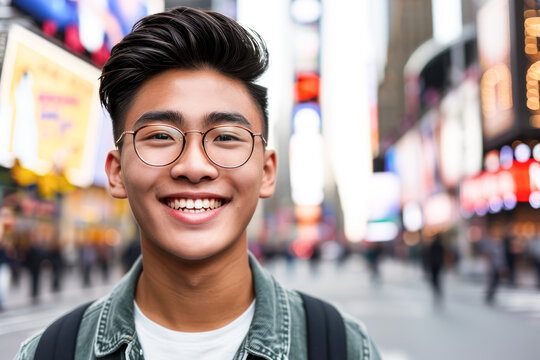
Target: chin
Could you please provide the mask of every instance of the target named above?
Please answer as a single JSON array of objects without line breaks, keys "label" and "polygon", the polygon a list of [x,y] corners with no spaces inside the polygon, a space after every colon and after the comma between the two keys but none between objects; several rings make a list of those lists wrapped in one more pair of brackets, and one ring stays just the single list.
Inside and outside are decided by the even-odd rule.
[{"label": "chin", "polygon": [[[156,258],[155,260],[163,262],[165,259],[181,261],[201,261],[223,257],[238,256],[242,253],[247,253],[247,241],[243,235],[235,236],[223,231],[214,231],[214,233],[219,233],[220,237],[213,236],[207,232],[194,232],[177,233],[177,236],[159,240],[161,239],[154,237],[150,237],[143,239],[143,250],[147,246],[147,254]],[[235,239],[226,242],[224,239],[230,239],[231,237]]]},{"label": "chin", "polygon": [[191,261],[195,262],[199,261],[203,261],[229,255],[235,252],[235,248],[234,243],[229,245],[217,246],[213,244],[209,246],[201,246],[200,241],[198,244],[199,246],[194,247],[190,247],[186,246],[181,249],[172,249],[168,252],[170,253],[179,260],[184,261]]}]

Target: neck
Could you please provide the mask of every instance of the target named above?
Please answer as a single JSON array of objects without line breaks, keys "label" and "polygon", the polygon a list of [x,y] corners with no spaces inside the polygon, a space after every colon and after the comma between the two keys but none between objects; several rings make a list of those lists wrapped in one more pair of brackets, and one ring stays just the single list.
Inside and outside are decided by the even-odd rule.
[{"label": "neck", "polygon": [[184,261],[164,252],[158,248],[150,246],[143,246],[143,271],[138,281],[135,297],[137,304],[141,310],[148,318],[165,327],[176,331],[197,332],[213,330],[225,326],[239,316],[247,309],[254,299],[254,290],[245,241],[238,249],[217,255],[211,259],[196,261]]}]

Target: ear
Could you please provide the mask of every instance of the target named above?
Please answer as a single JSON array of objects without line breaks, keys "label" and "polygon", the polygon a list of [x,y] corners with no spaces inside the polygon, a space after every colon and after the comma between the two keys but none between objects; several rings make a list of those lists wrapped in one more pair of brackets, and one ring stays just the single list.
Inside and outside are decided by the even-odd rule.
[{"label": "ear", "polygon": [[273,195],[275,189],[277,166],[276,154],[274,150],[266,150],[264,155],[264,159],[263,176],[259,196],[261,198],[267,198]]},{"label": "ear", "polygon": [[120,154],[118,150],[111,150],[108,154],[106,159],[105,168],[107,174],[110,194],[115,198],[124,199],[122,198],[127,198],[127,193],[124,184],[122,174],[121,164],[120,159]]}]

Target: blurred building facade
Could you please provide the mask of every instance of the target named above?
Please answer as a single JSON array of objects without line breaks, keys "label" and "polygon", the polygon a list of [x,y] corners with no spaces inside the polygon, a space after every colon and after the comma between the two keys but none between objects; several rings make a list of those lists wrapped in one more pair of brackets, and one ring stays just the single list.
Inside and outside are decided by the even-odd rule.
[{"label": "blurred building facade", "polygon": [[[386,159],[375,162],[378,171],[385,170],[398,175],[400,184],[400,212],[402,231],[396,242],[402,242],[410,249],[422,246],[423,239],[443,232],[448,244],[459,256],[466,271],[472,271],[483,240],[494,234],[505,238],[508,263],[527,265],[530,256],[527,252],[528,245],[538,234],[537,221],[540,207],[538,187],[539,151],[538,105],[536,91],[538,51],[537,38],[539,34],[531,29],[538,20],[538,5],[532,2],[517,0],[488,0],[462,3],[462,30],[451,41],[441,42],[433,36],[411,48],[399,75],[384,80],[402,80],[403,102],[389,111],[383,109],[387,84],[383,83],[380,89],[379,115],[382,153]],[[395,42],[407,42],[407,36],[396,35]],[[391,36],[388,63],[392,62]]]},{"label": "blurred building facade", "polygon": [[[414,119],[406,119],[405,90],[406,86],[403,69],[412,53],[422,44],[432,38],[433,34],[432,11],[432,0],[389,0],[389,39],[386,64],[383,80],[378,90],[379,112],[379,127],[381,148],[382,152],[397,139],[403,130],[414,123]],[[475,24],[476,5],[474,1],[461,0],[463,24]]]},{"label": "blurred building facade", "polygon": [[405,116],[405,85],[403,69],[408,59],[416,48],[432,37],[431,0],[391,0],[389,6],[391,10],[389,14],[389,39],[387,57],[387,64],[384,74],[384,79],[378,90],[379,107],[378,108],[381,145],[383,151],[393,142],[397,139],[402,129]]}]

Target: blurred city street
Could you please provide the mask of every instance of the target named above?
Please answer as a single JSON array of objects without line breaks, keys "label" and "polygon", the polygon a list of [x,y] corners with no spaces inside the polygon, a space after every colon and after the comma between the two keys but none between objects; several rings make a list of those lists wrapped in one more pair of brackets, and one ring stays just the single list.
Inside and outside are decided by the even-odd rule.
[{"label": "blurred city street", "polygon": [[[385,360],[540,360],[540,0],[256,0],[119,0],[97,1],[0,0],[0,360],[13,359],[21,342],[75,306],[106,295],[141,252],[141,244],[163,245],[172,233],[196,248],[200,243],[182,235],[222,235],[227,227],[244,236],[250,250],[284,285],[328,300],[365,323]],[[182,70],[216,70],[244,87],[260,107],[239,124],[231,108],[239,99],[223,100],[224,108],[211,104],[228,91],[204,91],[192,107],[190,91],[167,91],[171,98],[147,113],[185,114],[175,123],[158,117],[147,123],[125,120],[140,99],[162,100],[145,86],[167,69],[169,61],[135,61],[141,65],[136,87],[120,76],[116,87],[126,94],[102,91],[103,79],[116,74],[105,65],[119,42],[142,17],[178,6],[210,9],[231,18],[263,38],[269,54],[268,70],[252,84],[223,67],[203,60],[185,68],[183,60],[173,67]],[[244,128],[244,120],[251,126],[239,131],[245,145],[228,151],[210,144],[227,130]],[[257,151],[276,151],[263,171],[274,175],[250,183]],[[143,128],[165,130],[164,137],[174,138],[174,147],[146,146]],[[186,161],[188,133],[202,134],[197,161]],[[123,172],[119,193],[114,191],[114,164],[120,155],[122,163],[137,170]],[[252,69],[232,63],[249,57],[215,53],[214,60],[229,60],[234,69]],[[175,301],[168,303],[190,315],[209,314],[206,309],[230,309],[213,304],[202,311],[187,311]],[[222,113],[226,115],[216,127],[198,120]],[[180,41],[160,41],[155,44],[184,44]],[[210,107],[196,117],[200,104]],[[179,163],[187,173],[173,172]],[[144,259],[154,256],[146,249]]]},{"label": "blurred city street", "polygon": [[[385,360],[507,359],[536,360],[540,351],[538,336],[540,332],[540,291],[528,286],[513,288],[502,286],[497,294],[495,305],[489,306],[484,303],[484,282],[463,279],[450,272],[443,276],[444,300],[439,306],[434,303],[429,287],[419,267],[405,264],[386,259],[381,262],[379,281],[373,280],[363,259],[353,256],[341,265],[330,261],[321,261],[315,268],[311,262],[298,260],[290,264],[281,259],[265,263],[266,267],[288,287],[321,296],[339,306],[342,310],[363,321],[382,352]],[[102,296],[122,274],[118,268],[108,283],[104,281],[94,272],[93,285],[82,289],[79,273],[74,271],[66,276],[62,291],[57,294],[50,293],[46,273],[43,278],[43,291],[38,304],[33,305],[28,294],[27,278],[23,277],[19,288],[13,290],[7,302],[5,311],[0,314],[0,360],[12,359],[21,341],[34,333],[60,315],[77,304]]]}]

